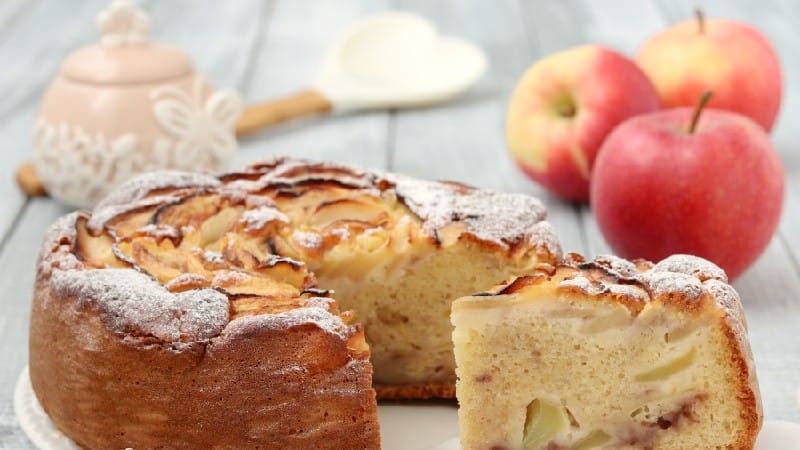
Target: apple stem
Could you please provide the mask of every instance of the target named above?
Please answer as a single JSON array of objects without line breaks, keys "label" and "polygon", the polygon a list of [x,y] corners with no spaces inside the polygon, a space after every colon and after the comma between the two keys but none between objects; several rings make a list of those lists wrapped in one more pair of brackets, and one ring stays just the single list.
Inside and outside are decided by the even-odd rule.
[{"label": "apple stem", "polygon": [[705,30],[705,18],[702,9],[696,7],[695,12],[695,16],[697,20],[698,24],[699,35],[700,34],[704,34]]},{"label": "apple stem", "polygon": [[688,132],[690,134],[694,133],[698,124],[701,113],[711,98],[713,93],[709,90],[704,91],[696,108],[693,115]]}]

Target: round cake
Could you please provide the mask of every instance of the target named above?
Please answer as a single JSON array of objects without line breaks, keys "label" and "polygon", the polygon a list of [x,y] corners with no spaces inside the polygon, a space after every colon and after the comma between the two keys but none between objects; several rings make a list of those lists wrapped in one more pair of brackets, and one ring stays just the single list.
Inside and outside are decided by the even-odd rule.
[{"label": "round cake", "polygon": [[331,164],[279,158],[218,177],[175,172],[154,173],[129,181],[90,212],[77,212],[59,219],[47,233],[38,263],[30,332],[30,377],[36,396],[57,427],[84,448],[378,448],[376,397],[397,398],[453,397],[455,368],[449,318],[452,299],[495,285],[499,280],[555,265],[561,251],[541,203],[532,197],[481,190],[450,182],[432,182]]}]

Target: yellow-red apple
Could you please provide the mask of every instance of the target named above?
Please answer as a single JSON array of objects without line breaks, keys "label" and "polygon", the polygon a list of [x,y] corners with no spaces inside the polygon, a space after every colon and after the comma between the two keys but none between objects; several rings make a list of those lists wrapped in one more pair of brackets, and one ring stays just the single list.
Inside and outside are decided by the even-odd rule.
[{"label": "yellow-red apple", "polygon": [[590,172],[598,149],[609,132],[619,123],[630,117],[658,109],[660,102],[654,87],[632,60],[612,50],[597,46],[582,46],[543,58],[528,69],[519,81],[511,97],[506,120],[506,136],[511,155],[526,174],[560,197],[574,201],[588,201]]},{"label": "yellow-red apple", "polygon": [[754,262],[768,244],[776,229],[783,204],[784,174],[779,157],[763,128],[748,117],[730,111],[709,109],[701,112],[685,107],[660,111],[633,118],[623,123],[611,133],[599,151],[591,183],[591,205],[602,233],[613,250],[623,257],[660,260],[673,253],[687,253],[707,258],[724,269],[732,280]]},{"label": "yellow-red apple", "polygon": [[712,90],[714,94],[710,107],[738,112],[753,119],[769,132],[772,128],[780,108],[782,92],[781,70],[777,55],[770,43],[757,29],[743,22],[716,19],[706,20],[699,14],[697,20],[688,20],[671,27],[652,37],[642,46],[637,55],[636,61],[654,83],[661,97],[664,107],[693,106],[704,90]]}]

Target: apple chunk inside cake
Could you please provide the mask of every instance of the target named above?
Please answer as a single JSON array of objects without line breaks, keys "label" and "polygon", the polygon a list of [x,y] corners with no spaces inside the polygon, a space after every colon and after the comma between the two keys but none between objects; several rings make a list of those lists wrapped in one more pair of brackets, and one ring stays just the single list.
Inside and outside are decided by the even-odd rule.
[{"label": "apple chunk inside cake", "polygon": [[496,287],[493,291],[455,301],[453,308],[454,338],[458,380],[457,386],[462,446],[466,449],[717,449],[751,449],[761,421],[757,387],[738,298],[721,271],[706,261],[681,255],[653,266],[642,261],[637,265],[608,256],[592,262],[564,265],[549,273],[539,272]]}]

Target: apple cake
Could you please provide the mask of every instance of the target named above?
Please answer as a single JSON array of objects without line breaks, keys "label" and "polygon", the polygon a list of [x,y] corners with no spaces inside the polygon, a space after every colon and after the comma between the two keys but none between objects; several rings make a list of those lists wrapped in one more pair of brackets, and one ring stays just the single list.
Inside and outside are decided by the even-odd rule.
[{"label": "apple cake", "polygon": [[721,269],[704,259],[683,255],[672,256],[654,265],[643,261],[632,262],[608,256],[586,262],[574,253],[552,270],[537,270],[531,275],[515,278],[484,293],[458,299],[453,304],[454,340],[458,379],[459,419],[462,449],[643,449],[666,450],[707,449],[752,449],[762,421],[759,393],[740,300]]},{"label": "apple cake", "polygon": [[174,172],[147,174],[126,183],[100,203],[92,213],[78,212],[62,217],[48,232],[39,258],[30,330],[30,377],[37,398],[58,427],[84,448],[377,448],[379,444],[375,396],[395,398],[453,397],[456,388],[449,317],[452,300],[510,277],[555,264],[560,251],[542,203],[529,196],[491,192],[449,182],[429,182],[338,165],[278,158],[218,177]]}]

